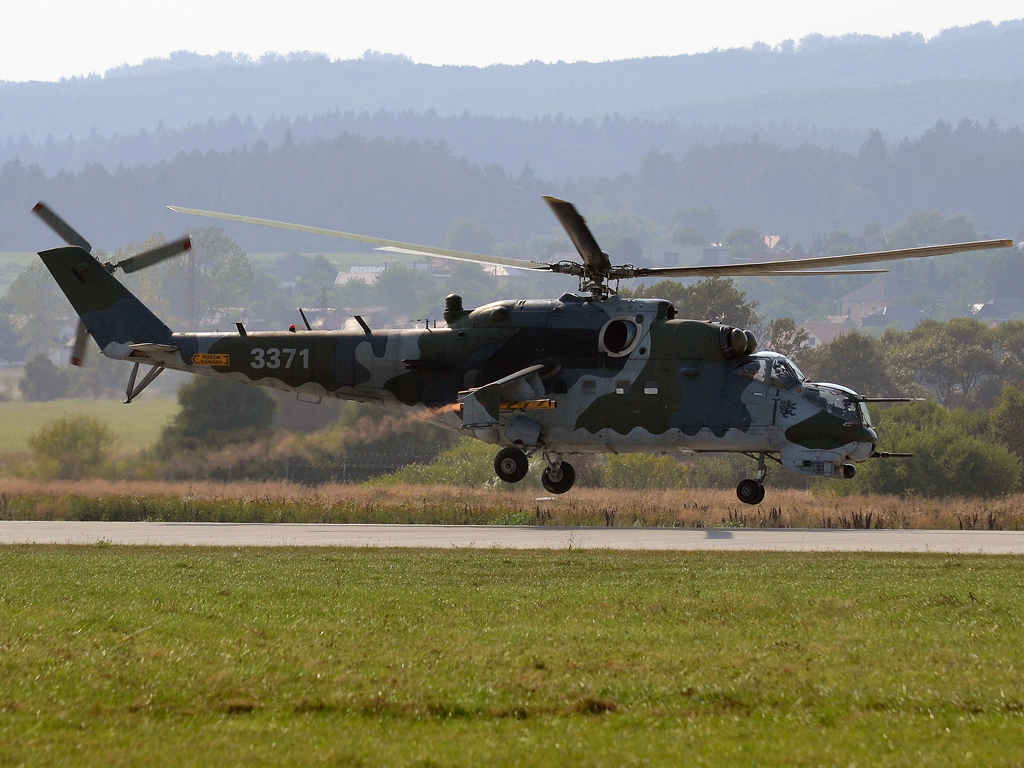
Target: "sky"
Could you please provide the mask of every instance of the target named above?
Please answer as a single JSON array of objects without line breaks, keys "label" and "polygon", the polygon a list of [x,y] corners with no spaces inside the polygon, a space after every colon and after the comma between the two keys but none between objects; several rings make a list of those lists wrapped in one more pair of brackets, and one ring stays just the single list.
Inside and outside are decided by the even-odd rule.
[{"label": "sky", "polygon": [[258,57],[264,53],[319,52],[336,59],[358,58],[367,50],[403,54],[420,63],[484,65],[530,61],[592,61],[703,52],[716,48],[746,47],[758,41],[773,45],[813,33],[839,35],[851,32],[886,36],[910,30],[931,37],[944,28],[1024,17],[1023,0],[812,0],[705,0],[701,3],[640,0],[505,0],[499,3],[476,0],[358,0],[173,0],[105,0],[98,2],[36,0],[31,3],[7,1],[3,5],[0,81],[51,80],[94,73],[183,50],[206,54],[228,51]]}]

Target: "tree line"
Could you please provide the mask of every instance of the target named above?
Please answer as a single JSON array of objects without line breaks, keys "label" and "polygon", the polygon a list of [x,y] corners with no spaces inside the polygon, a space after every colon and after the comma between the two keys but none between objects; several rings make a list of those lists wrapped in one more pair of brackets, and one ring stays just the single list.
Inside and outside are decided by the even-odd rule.
[{"label": "tree line", "polygon": [[250,114],[173,127],[161,121],[155,128],[105,136],[94,130],[84,136],[53,137],[33,141],[27,134],[11,135],[0,146],[0,164],[17,159],[26,166],[37,165],[49,176],[60,171],[78,172],[92,162],[108,167],[148,165],[171,160],[181,152],[225,152],[262,142],[274,148],[290,138],[295,141],[335,137],[345,132],[366,138],[399,139],[447,144],[455,154],[481,165],[495,163],[512,172],[529,165],[540,178],[555,181],[566,178],[611,176],[634,171],[650,148],[679,155],[696,142],[708,145],[746,140],[756,132],[761,140],[791,148],[807,143],[856,151],[869,131],[794,123],[790,118],[769,122],[754,121],[734,124],[714,124],[705,120],[686,121],[607,115],[599,119],[567,117],[561,114],[530,117],[459,114],[442,115],[432,108],[422,112],[378,110],[374,112],[337,109],[308,116],[291,117],[272,115],[259,125]]},{"label": "tree line", "polygon": [[[635,174],[551,182],[540,179],[529,166],[511,174],[495,163],[483,166],[458,156],[444,143],[361,138],[347,133],[330,139],[287,140],[274,149],[264,142],[230,152],[184,153],[167,162],[112,171],[93,163],[78,173],[48,174],[15,160],[0,166],[0,220],[5,222],[0,250],[37,250],[53,240],[29,212],[38,199],[51,203],[94,241],[111,247],[159,232],[176,233],[197,223],[166,211],[167,203],[225,210],[419,242],[438,243],[451,222],[469,216],[484,225],[514,254],[542,250],[559,229],[539,196],[550,193],[575,201],[588,218],[628,214],[651,222],[655,230],[669,230],[675,212],[712,206],[727,232],[739,226],[779,234],[810,248],[816,236],[836,230],[859,233],[871,226],[889,228],[915,212],[935,211],[944,216],[964,215],[982,232],[1011,237],[1023,223],[1018,201],[1024,198],[1024,131],[963,122],[955,128],[941,121],[917,140],[890,145],[874,132],[855,154],[811,145],[789,149],[752,138],[747,141],[690,147],[681,156],[649,151]],[[322,238],[239,226],[227,230],[249,252],[325,249]]]}]

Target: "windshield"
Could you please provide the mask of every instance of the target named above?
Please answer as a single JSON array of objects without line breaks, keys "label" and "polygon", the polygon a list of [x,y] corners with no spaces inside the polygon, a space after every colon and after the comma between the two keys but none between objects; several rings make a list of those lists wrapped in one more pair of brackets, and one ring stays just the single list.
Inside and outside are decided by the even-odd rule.
[{"label": "windshield", "polygon": [[783,389],[788,390],[796,386],[803,380],[803,376],[790,361],[782,358],[776,358],[772,361],[771,376],[771,385]]},{"label": "windshield", "polygon": [[858,405],[845,393],[825,388],[815,387],[805,387],[803,394],[804,399],[822,408],[831,414],[847,422],[856,424],[861,423],[861,413]]},{"label": "windshield", "polygon": [[870,414],[867,403],[861,402],[859,405],[859,409],[861,416],[862,424],[869,427],[873,426],[871,420]]}]

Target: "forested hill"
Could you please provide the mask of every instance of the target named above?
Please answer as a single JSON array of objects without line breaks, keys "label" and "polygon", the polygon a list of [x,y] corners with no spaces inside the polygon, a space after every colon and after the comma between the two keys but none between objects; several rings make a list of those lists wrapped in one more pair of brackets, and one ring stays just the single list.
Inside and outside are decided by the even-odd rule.
[{"label": "forested hill", "polygon": [[77,172],[90,163],[99,162],[109,168],[154,164],[183,152],[229,151],[262,142],[276,148],[289,136],[295,141],[335,137],[345,132],[369,138],[446,142],[454,153],[482,165],[497,163],[510,172],[517,172],[529,165],[539,178],[556,181],[568,178],[608,176],[635,172],[645,154],[653,148],[680,155],[696,142],[708,145],[747,140],[755,132],[761,140],[791,148],[806,143],[857,151],[869,132],[833,130],[783,124],[735,126],[711,125],[698,122],[684,127],[675,121],[616,117],[595,120],[545,116],[537,118],[498,117],[462,115],[445,117],[432,110],[425,113],[379,111],[373,114],[336,111],[307,118],[269,118],[262,126],[233,114],[230,118],[177,129],[159,125],[156,130],[105,137],[97,133],[78,140],[32,142],[25,138],[0,143],[0,164],[18,159],[23,165],[37,165],[50,175],[61,170]]},{"label": "forested hill", "polygon": [[[680,157],[650,152],[636,174],[555,184],[539,181],[530,171],[510,175],[496,165],[484,167],[455,156],[444,144],[371,140],[344,134],[331,140],[287,141],[274,150],[262,143],[242,151],[181,154],[172,161],[110,172],[95,164],[76,174],[48,175],[15,162],[0,167],[0,250],[37,250],[56,244],[52,235],[29,212],[40,198],[54,205],[97,246],[109,249],[146,239],[156,230],[171,235],[203,222],[169,213],[163,206],[173,204],[235,212],[425,243],[437,243],[454,220],[470,216],[519,253],[548,243],[559,230],[539,195],[554,193],[575,201],[589,218],[634,213],[629,227],[661,230],[679,210],[714,205],[726,231],[740,226],[781,234],[809,245],[814,233],[841,229],[857,232],[872,220],[887,228],[914,212],[936,210],[945,215],[964,214],[993,236],[1012,237],[1024,221],[1024,133],[1018,129],[1002,131],[965,122],[954,128],[941,122],[919,139],[887,147],[880,134],[872,134],[856,154],[804,145],[793,150],[756,140],[690,148]],[[230,230],[245,248],[256,251],[333,250],[340,244],[297,234],[239,226]]]},{"label": "forested hill", "polygon": [[[685,113],[684,106],[721,104],[723,124],[739,122],[728,109],[729,101],[765,97],[763,104],[802,104],[794,95],[837,88],[848,89],[847,105],[866,122],[850,123],[850,108],[829,115],[789,113],[787,123],[873,128],[886,126],[879,118],[905,107],[906,92],[890,88],[899,85],[920,102],[920,130],[940,117],[954,122],[964,117],[983,121],[1007,111],[998,107],[1015,81],[1024,80],[1024,21],[949,30],[926,43],[920,35],[907,34],[890,38],[851,35],[833,40],[816,35],[772,49],[764,45],[692,55],[594,63],[530,63],[519,66],[459,67],[416,64],[402,57],[372,54],[358,60],[332,61],[320,55],[269,56],[255,62],[225,55],[210,57],[181,53],[164,60],[55,83],[0,83],[0,135],[42,140],[48,135],[85,137],[93,128],[102,135],[154,129],[162,120],[168,129],[238,114],[262,122],[272,115],[311,115],[337,109],[374,112],[435,109],[441,115],[455,114],[600,117],[606,114]],[[956,83],[952,90],[928,86],[933,81]],[[803,100],[813,108],[817,99]]]}]

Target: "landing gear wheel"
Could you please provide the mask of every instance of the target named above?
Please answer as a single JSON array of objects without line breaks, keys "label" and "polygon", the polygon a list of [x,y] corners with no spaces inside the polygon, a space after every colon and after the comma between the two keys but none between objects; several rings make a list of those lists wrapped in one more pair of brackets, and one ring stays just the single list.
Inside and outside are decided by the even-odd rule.
[{"label": "landing gear wheel", "polygon": [[507,483],[517,483],[527,476],[529,466],[528,459],[522,450],[513,447],[509,447],[501,450],[496,456],[494,462],[494,468],[498,478]]},{"label": "landing gear wheel", "polygon": [[758,504],[764,499],[765,493],[764,486],[751,479],[745,479],[739,483],[736,490],[738,499],[744,503],[754,505]]},{"label": "landing gear wheel", "polygon": [[551,465],[547,466],[543,471],[541,481],[544,488],[549,492],[555,494],[561,494],[570,490],[574,485],[576,478],[576,474],[572,465],[562,460],[557,466]]}]

